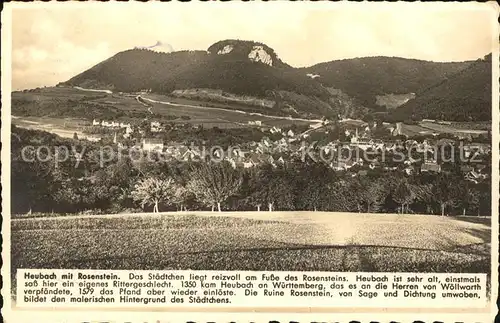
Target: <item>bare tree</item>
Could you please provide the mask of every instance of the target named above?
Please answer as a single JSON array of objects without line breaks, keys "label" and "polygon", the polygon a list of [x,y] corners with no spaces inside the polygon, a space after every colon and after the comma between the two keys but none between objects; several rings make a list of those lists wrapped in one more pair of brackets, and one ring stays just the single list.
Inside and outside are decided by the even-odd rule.
[{"label": "bare tree", "polygon": [[159,212],[159,203],[168,200],[172,198],[173,194],[173,179],[162,179],[155,177],[149,177],[139,181],[135,186],[132,192],[132,198],[140,203],[143,208],[146,205],[153,205],[153,212]]},{"label": "bare tree", "polygon": [[207,163],[203,163],[198,166],[193,168],[191,172],[191,177],[186,188],[195,195],[198,200],[207,206],[214,207],[215,205],[220,213],[221,210],[221,203],[225,201],[230,197],[236,194],[240,188],[242,183],[242,177],[240,173],[231,167],[229,163],[224,162],[218,163]]}]

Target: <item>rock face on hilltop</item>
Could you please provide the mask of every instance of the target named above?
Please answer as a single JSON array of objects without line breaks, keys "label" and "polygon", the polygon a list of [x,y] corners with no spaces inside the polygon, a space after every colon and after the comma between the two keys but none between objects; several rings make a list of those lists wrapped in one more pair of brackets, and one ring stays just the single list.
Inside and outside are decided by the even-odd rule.
[{"label": "rock face on hilltop", "polygon": [[232,40],[225,40],[212,44],[207,51],[210,55],[225,55],[229,58],[242,60],[247,59],[254,62],[259,62],[274,67],[282,68],[283,67],[289,68],[290,66],[281,61],[273,49],[262,43],[252,41]]}]

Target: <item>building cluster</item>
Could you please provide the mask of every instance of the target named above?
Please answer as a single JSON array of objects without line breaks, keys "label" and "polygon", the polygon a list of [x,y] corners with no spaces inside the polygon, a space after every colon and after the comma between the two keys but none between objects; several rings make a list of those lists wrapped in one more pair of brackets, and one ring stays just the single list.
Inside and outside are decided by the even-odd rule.
[{"label": "building cluster", "polygon": [[[181,161],[201,161],[209,158],[228,161],[235,167],[249,168],[265,163],[273,165],[285,164],[287,160],[311,158],[325,162],[334,170],[348,172],[355,176],[362,176],[373,170],[390,171],[401,171],[408,175],[419,173],[435,173],[446,172],[442,165],[437,157],[443,146],[449,145],[452,147],[456,143],[446,139],[417,141],[413,140],[396,140],[391,142],[375,139],[361,138],[354,133],[348,142],[333,141],[321,146],[309,145],[303,141],[291,131],[282,131],[277,128],[283,136],[279,139],[272,140],[266,136],[257,142],[251,142],[241,147],[230,149],[223,151],[217,150],[211,151],[209,147],[196,147],[177,144],[166,146],[162,139],[146,138],[135,148],[147,151],[156,151],[171,158]],[[486,166],[482,163],[465,163],[459,168],[466,179],[477,183],[489,177],[484,171]],[[476,154],[483,155],[491,152],[491,145],[479,143],[471,143],[455,147],[463,150],[463,157],[470,158]],[[397,160],[393,159],[397,151],[401,153]],[[370,159],[363,152],[369,152]],[[411,150],[412,154],[404,153]]]},{"label": "building cluster", "polygon": [[103,120],[99,121],[99,120],[94,119],[92,123],[92,126],[97,127],[101,127],[111,129],[117,129],[115,130],[121,129],[125,129],[125,132],[124,137],[126,138],[130,137],[130,134],[134,131],[133,126],[129,123],[120,122]]},{"label": "building cluster", "polygon": [[[398,139],[376,139],[371,137],[371,133],[377,125],[369,126],[365,123],[356,123],[358,120],[347,120],[346,124],[354,122],[351,126],[344,127],[345,141],[331,141],[320,146],[304,142],[310,131],[314,131],[327,123],[321,123],[298,135],[291,130],[284,130],[278,127],[268,127],[264,129],[278,139],[263,138],[257,142],[249,142],[236,149],[230,149],[226,151],[210,150],[210,147],[196,147],[179,144],[171,144],[166,146],[163,139],[149,137],[144,126],[137,129],[143,139],[131,148],[149,152],[153,151],[179,161],[200,161],[208,158],[227,161],[235,167],[250,168],[264,163],[268,163],[276,166],[292,159],[300,159],[317,157],[328,164],[333,170],[348,172],[355,176],[362,176],[378,169],[382,171],[401,171],[408,175],[419,173],[438,173],[448,171],[439,155],[444,147],[452,147],[466,159],[470,159],[477,155],[485,155],[491,153],[491,145],[483,143],[461,143],[459,148],[454,140],[442,138],[438,139],[433,136],[428,136],[420,141],[410,139],[406,140]],[[466,179],[472,182],[477,183],[488,177],[484,163],[469,163],[460,161],[460,170]],[[126,129],[123,137],[128,138],[134,129],[129,123],[93,120],[93,125],[107,128]],[[150,133],[155,134],[165,132],[165,127],[161,122],[153,121],[148,124]],[[401,133],[401,124],[399,123],[387,129],[395,136]],[[115,132],[113,142],[117,144],[122,148],[127,148],[120,142]],[[257,121],[252,121],[256,126],[262,125]],[[398,160],[393,158],[398,153]],[[369,152],[370,159],[366,157]]]}]

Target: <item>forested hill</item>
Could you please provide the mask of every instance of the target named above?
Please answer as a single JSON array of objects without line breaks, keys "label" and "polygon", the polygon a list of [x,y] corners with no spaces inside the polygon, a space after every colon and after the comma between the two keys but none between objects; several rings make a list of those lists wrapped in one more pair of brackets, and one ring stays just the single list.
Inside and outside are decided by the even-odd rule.
[{"label": "forested hill", "polygon": [[213,88],[237,94],[251,95],[263,97],[268,95],[268,91],[283,90],[319,97],[328,97],[328,92],[315,82],[305,75],[283,63],[269,47],[260,43],[230,40],[213,44],[207,51],[185,51],[169,53],[160,53],[143,49],[135,49],[122,52],[63,83],[67,85],[72,85],[107,88],[118,91],[131,92],[146,89],[162,93],[191,88]]},{"label": "forested hill", "polygon": [[461,62],[443,63],[393,57],[366,57],[362,58],[346,59],[322,63],[302,69],[306,73],[320,75],[315,79],[325,86],[341,89],[345,93],[358,100],[367,107],[375,107],[376,95],[416,93],[445,79],[449,76],[469,66],[472,62]]},{"label": "forested hill", "polygon": [[492,55],[490,54],[483,59],[479,59],[466,68],[450,76],[441,82],[418,93],[415,98],[393,111],[394,118],[403,120],[409,117],[416,119],[437,119],[453,121],[487,121],[492,119],[491,111],[492,99]]},{"label": "forested hill", "polygon": [[[123,92],[134,92],[145,90],[163,94],[173,94],[203,100],[223,100],[234,95],[240,103],[255,105],[255,98],[266,99],[272,104],[258,107],[265,113],[313,118],[337,116],[355,118],[361,118],[386,108],[377,105],[377,101],[384,102],[393,101],[391,108],[401,105],[416,94],[417,100],[410,100],[403,109],[397,109],[398,116],[420,109],[422,103],[427,104],[443,95],[447,96],[444,115],[449,116],[451,107],[459,104],[451,98],[460,98],[463,93],[470,93],[471,97],[468,102],[475,108],[484,104],[483,94],[474,94],[483,91],[490,93],[472,80],[476,77],[482,80],[491,78],[491,69],[474,67],[478,62],[442,63],[392,57],[372,57],[348,59],[323,63],[306,68],[294,68],[281,60],[273,49],[262,43],[238,40],[224,40],[215,43],[206,50],[165,53],[144,49],[134,49],[121,52],[61,84],[89,88],[110,89]],[[468,75],[471,84],[465,92],[459,85],[460,94],[454,95],[452,90],[439,89],[441,83],[446,87],[461,81],[451,81],[462,72]],[[430,109],[434,109],[433,115],[440,114],[441,105],[435,103]],[[477,111],[471,120],[488,118]],[[453,119],[465,118],[463,114],[456,114]],[[204,98],[198,93],[209,93]],[[427,115],[423,111],[416,114]]]}]

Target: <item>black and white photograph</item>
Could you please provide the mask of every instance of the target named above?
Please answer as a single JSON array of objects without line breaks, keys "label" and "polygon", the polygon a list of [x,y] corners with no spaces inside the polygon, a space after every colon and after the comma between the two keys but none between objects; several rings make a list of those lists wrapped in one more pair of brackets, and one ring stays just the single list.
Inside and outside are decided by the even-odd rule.
[{"label": "black and white photograph", "polygon": [[189,10],[188,6],[52,6],[12,9],[10,117],[2,120],[3,128],[10,128],[10,177],[2,176],[9,211],[10,237],[10,267],[12,295],[15,299],[16,271],[29,268],[46,269],[328,272],[487,274],[491,287],[492,249],[492,219],[496,214],[498,179],[497,147],[498,122],[493,83],[498,41],[495,6],[479,6],[477,10],[415,10],[422,6],[386,6],[375,12],[359,6],[336,8],[291,7],[285,13],[280,5],[221,5],[204,2],[203,9]]}]

